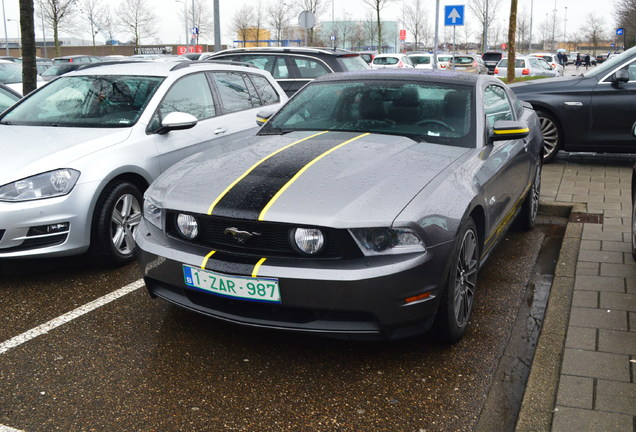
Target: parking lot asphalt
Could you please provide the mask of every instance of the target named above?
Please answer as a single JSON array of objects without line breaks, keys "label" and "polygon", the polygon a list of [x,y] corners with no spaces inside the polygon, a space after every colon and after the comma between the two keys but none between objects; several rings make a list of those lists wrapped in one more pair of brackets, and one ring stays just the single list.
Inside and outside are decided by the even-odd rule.
[{"label": "parking lot asphalt", "polygon": [[636,161],[636,155],[613,155],[559,154],[553,163],[544,165],[541,198],[541,205],[559,215],[571,212],[556,271],[543,326],[531,370],[516,428],[516,432],[543,431],[560,432],[573,431],[582,432],[591,431],[633,432],[636,424],[636,384],[634,380],[636,365],[636,263],[631,256],[631,167]]}]

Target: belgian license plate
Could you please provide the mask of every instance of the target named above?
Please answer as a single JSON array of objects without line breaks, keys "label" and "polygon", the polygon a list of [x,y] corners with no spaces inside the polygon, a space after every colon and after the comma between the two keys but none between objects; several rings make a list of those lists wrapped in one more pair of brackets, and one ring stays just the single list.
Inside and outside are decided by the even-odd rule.
[{"label": "belgian license plate", "polygon": [[186,285],[218,295],[249,300],[281,303],[278,280],[273,278],[261,278],[238,276],[230,276],[199,268],[183,264],[184,277]]}]

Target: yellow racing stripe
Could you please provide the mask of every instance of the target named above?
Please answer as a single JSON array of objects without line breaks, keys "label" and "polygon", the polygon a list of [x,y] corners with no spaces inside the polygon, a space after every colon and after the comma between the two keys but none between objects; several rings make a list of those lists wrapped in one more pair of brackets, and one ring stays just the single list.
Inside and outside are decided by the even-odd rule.
[{"label": "yellow racing stripe", "polygon": [[258,272],[261,266],[266,260],[266,258],[261,258],[257,263],[254,268],[251,276],[255,278],[258,276]]},{"label": "yellow racing stripe", "polygon": [[213,202],[210,206],[208,210],[208,215],[212,214],[214,208],[223,197],[238,183],[248,175],[261,164],[277,154],[291,147],[309,139],[316,137],[323,134],[327,133],[329,131],[322,131],[294,142],[286,146],[281,148],[258,161],[227,187]]},{"label": "yellow racing stripe", "polygon": [[318,156],[308,163],[302,168],[280,189],[265,206],[261,212],[258,218],[259,221],[263,221],[266,214],[270,208],[285,191],[288,188],[308,169],[314,164],[324,157],[338,149],[356,140],[366,136],[371,133],[363,133],[336,146],[332,148]]},{"label": "yellow racing stripe", "polygon": [[217,252],[213,250],[205,256],[202,262],[201,267],[201,268],[205,270],[208,260]]}]

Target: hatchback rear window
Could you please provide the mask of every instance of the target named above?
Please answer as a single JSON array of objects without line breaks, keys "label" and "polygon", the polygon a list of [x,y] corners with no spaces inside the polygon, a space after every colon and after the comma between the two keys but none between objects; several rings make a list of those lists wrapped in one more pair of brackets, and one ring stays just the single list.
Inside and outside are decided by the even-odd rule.
[{"label": "hatchback rear window", "polygon": [[398,63],[399,59],[395,57],[378,57],[374,58],[373,63],[377,65],[393,65]]},{"label": "hatchback rear window", "polygon": [[485,61],[497,61],[501,60],[502,56],[502,53],[485,53],[482,55],[482,59]]},{"label": "hatchback rear window", "polygon": [[337,61],[343,71],[347,71],[366,70],[370,68],[367,62],[360,56],[343,56],[341,57],[337,57]]}]

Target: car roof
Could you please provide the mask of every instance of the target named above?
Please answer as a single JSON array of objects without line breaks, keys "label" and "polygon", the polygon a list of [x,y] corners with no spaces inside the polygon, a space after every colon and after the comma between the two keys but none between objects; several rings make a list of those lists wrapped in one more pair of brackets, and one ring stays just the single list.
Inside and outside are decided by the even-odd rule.
[{"label": "car roof", "polygon": [[218,55],[230,53],[264,52],[278,53],[301,54],[303,53],[308,54],[322,54],[336,56],[344,56],[359,55],[359,53],[357,52],[339,49],[320,48],[308,47],[247,47],[245,48],[237,48],[224,50],[214,53],[215,56]]},{"label": "car roof", "polygon": [[474,74],[468,74],[464,72],[444,71],[440,71],[421,69],[385,69],[365,70],[323,75],[312,82],[318,83],[325,81],[352,81],[356,82],[363,81],[386,80],[423,82],[444,83],[472,86],[476,86],[479,82],[486,81],[491,81],[501,83],[501,80],[490,76]]},{"label": "car roof", "polygon": [[220,63],[209,61],[195,62],[171,61],[162,62],[148,61],[120,61],[96,63],[83,65],[76,70],[67,74],[67,76],[88,75],[128,75],[151,76],[159,76],[166,77],[170,75],[172,71],[185,70],[218,70],[245,71],[249,69],[250,72],[266,75],[269,74],[257,68],[248,68],[244,66]]}]

